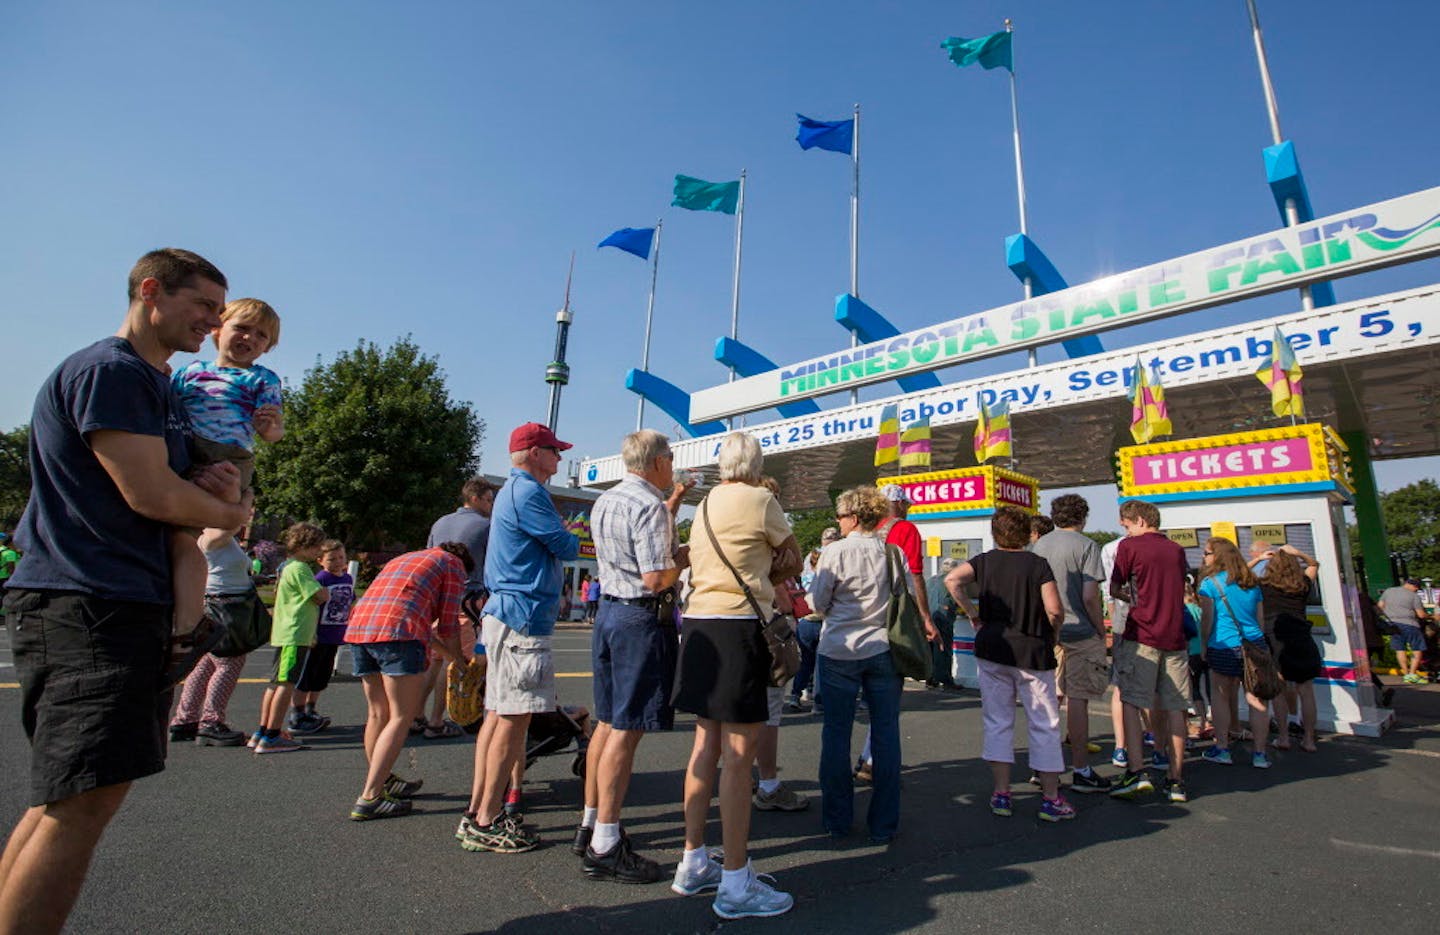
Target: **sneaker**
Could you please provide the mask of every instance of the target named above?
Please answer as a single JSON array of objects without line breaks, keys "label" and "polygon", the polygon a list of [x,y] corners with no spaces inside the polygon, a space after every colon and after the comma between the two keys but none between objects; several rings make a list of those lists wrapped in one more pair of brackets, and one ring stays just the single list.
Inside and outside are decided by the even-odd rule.
[{"label": "sneaker", "polygon": [[1009,817],[1013,815],[1012,801],[1009,793],[997,792],[992,794],[990,801],[990,809],[994,815],[1002,817]]},{"label": "sneaker", "polygon": [[262,737],[254,747],[255,754],[286,753],[309,749],[307,746],[283,734],[273,739]]},{"label": "sneaker", "polygon": [[247,748],[254,749],[263,737],[263,731],[257,730],[251,734],[246,744]]},{"label": "sneaker", "polygon": [[1133,772],[1127,772],[1118,781],[1113,784],[1109,792],[1110,796],[1115,798],[1130,799],[1153,792],[1154,786],[1145,771]]},{"label": "sneaker", "polygon": [[1108,793],[1112,786],[1112,781],[1092,771],[1089,775],[1084,774],[1077,771],[1072,773],[1071,784],[1071,792],[1084,794],[1097,793]]},{"label": "sneaker", "polygon": [[775,810],[787,812],[795,812],[807,809],[810,803],[808,798],[802,798],[782,782],[774,792],[767,794],[762,791],[757,791],[752,798],[752,802],[755,808],[762,810]]},{"label": "sneaker", "polygon": [[1142,741],[1144,746],[1149,747],[1153,747],[1155,743],[1153,732],[1145,731],[1142,735]]},{"label": "sneaker", "polygon": [[169,741],[173,743],[194,741],[197,736],[199,725],[195,723],[185,723],[183,724],[174,724],[169,727]]},{"label": "sneaker", "polygon": [[286,714],[283,723],[283,727],[287,730],[294,732],[301,732],[300,727],[304,721],[305,715],[303,711],[292,708]]},{"label": "sneaker", "polygon": [[712,908],[716,915],[723,919],[730,920],[751,917],[772,917],[781,915],[793,908],[794,900],[789,894],[779,891],[752,873],[747,882],[745,890],[741,894],[735,895],[718,892]]},{"label": "sneaker", "polygon": [[455,839],[463,842],[467,836],[477,825],[469,815],[463,815],[454,834]]},{"label": "sneaker", "polygon": [[617,844],[605,854],[598,854],[588,845],[583,857],[582,868],[587,878],[594,880],[612,880],[623,883],[646,884],[659,881],[663,875],[659,863],[634,852],[628,837],[622,835]]},{"label": "sneaker", "polygon": [[1074,819],[1077,813],[1073,806],[1061,796],[1054,799],[1044,799],[1038,814],[1039,818],[1044,821],[1053,822]]},{"label": "sneaker", "polygon": [[697,872],[686,870],[682,861],[677,867],[670,889],[678,895],[691,896],[718,889],[723,877],[723,866],[712,854],[706,861],[703,869]]},{"label": "sneaker", "polygon": [[223,723],[218,723],[201,726],[196,733],[194,740],[197,745],[227,747],[240,746],[246,742],[246,736],[243,732],[231,729]]},{"label": "sneaker", "polygon": [[1203,752],[1202,759],[1206,761],[1222,765],[1233,765],[1233,760],[1229,750],[1215,745],[1212,745]]},{"label": "sneaker", "polygon": [[1152,753],[1152,764],[1154,769],[1158,772],[1168,772],[1169,764],[1169,758],[1167,754],[1157,749]]},{"label": "sneaker", "polygon": [[1255,752],[1252,757],[1252,767],[1259,769],[1269,769],[1272,764],[1270,760],[1266,754],[1262,752]]},{"label": "sneaker", "polygon": [[1116,747],[1112,753],[1111,764],[1117,768],[1124,769],[1128,768],[1128,760],[1127,751],[1121,747]]},{"label": "sneaker", "polygon": [[384,792],[397,798],[408,799],[412,798],[419,792],[423,785],[423,779],[407,780],[392,772],[383,785]]},{"label": "sneaker", "polygon": [[1162,793],[1171,803],[1184,803],[1188,801],[1188,795],[1183,781],[1166,778],[1162,781],[1161,788]]},{"label": "sneaker", "polygon": [[1028,779],[1028,784],[1036,788],[1041,788],[1042,784],[1041,780],[1037,773],[1032,772]]},{"label": "sneaker", "polygon": [[525,832],[523,828],[508,820],[503,815],[488,825],[482,825],[475,821],[471,821],[471,826],[461,840],[461,847],[468,851],[485,851],[506,854],[521,853],[532,850],[540,844],[536,837]]},{"label": "sneaker", "polygon": [[329,722],[317,715],[309,714],[300,714],[291,724],[291,718],[287,715],[286,727],[295,734],[306,735],[315,733],[322,730]]},{"label": "sneaker", "polygon": [[1303,736],[1304,732],[1303,724],[1295,721],[1289,721],[1287,728],[1288,735],[1297,736]]},{"label": "sneaker", "polygon": [[858,760],[854,775],[855,782],[867,783],[871,782],[873,777],[871,764],[862,760]]},{"label": "sneaker", "polygon": [[410,800],[397,798],[383,791],[377,798],[371,799],[359,798],[353,805],[349,818],[354,821],[364,821],[383,818],[404,816],[412,811],[413,804]]},{"label": "sneaker", "polygon": [[586,827],[582,825],[577,827],[574,839],[571,846],[571,852],[577,856],[584,857],[593,837],[593,827]]}]

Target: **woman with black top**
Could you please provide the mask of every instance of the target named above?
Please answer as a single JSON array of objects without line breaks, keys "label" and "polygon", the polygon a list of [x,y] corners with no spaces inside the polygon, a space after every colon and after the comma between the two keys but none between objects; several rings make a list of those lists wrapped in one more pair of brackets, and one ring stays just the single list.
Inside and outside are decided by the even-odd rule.
[{"label": "woman with black top", "polygon": [[1064,609],[1049,561],[1024,549],[1030,542],[1031,515],[1013,506],[998,507],[990,526],[997,547],[959,565],[945,578],[946,587],[961,609],[970,605],[962,590],[971,580],[977,584],[979,624],[975,635],[975,654],[978,664],[984,737],[982,757],[990,764],[994,786],[990,802],[992,813],[1006,818],[1011,815],[1010,775],[1014,757],[1014,724],[1017,699],[1026,711],[1030,766],[1039,778],[1044,798],[1038,817],[1052,822],[1075,818],[1075,810],[1059,793],[1059,778],[1065,767],[1061,745],[1059,712],[1055,680],[1056,660],[1054,650],[1057,628],[1064,620]]},{"label": "woman with black top", "polygon": [[1313,682],[1323,671],[1323,658],[1310,632],[1311,626],[1306,614],[1309,591],[1318,571],[1318,561],[1288,544],[1270,554],[1261,583],[1265,616],[1265,628],[1275,643],[1278,666],[1286,683],[1286,691],[1273,700],[1278,731],[1273,745],[1280,750],[1288,750],[1290,746],[1287,733],[1288,714],[1298,698],[1303,734],[1300,746],[1305,752],[1314,752],[1316,748],[1315,730],[1317,713]]}]

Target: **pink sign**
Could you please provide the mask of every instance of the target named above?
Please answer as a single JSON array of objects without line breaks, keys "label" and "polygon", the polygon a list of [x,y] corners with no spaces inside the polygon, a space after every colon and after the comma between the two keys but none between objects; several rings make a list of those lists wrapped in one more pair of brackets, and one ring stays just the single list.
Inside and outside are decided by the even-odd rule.
[{"label": "pink sign", "polygon": [[986,479],[983,475],[958,477],[903,484],[906,493],[914,506],[977,503],[987,501]]},{"label": "pink sign", "polygon": [[1134,487],[1161,486],[1172,487],[1178,485],[1309,472],[1314,468],[1309,440],[1304,437],[1271,441],[1216,446],[1184,451],[1176,451],[1137,456],[1133,462]]},{"label": "pink sign", "polygon": [[1030,510],[1035,507],[1033,488],[1029,485],[1008,480],[1000,479],[997,483],[996,499],[999,503],[1019,506]]}]

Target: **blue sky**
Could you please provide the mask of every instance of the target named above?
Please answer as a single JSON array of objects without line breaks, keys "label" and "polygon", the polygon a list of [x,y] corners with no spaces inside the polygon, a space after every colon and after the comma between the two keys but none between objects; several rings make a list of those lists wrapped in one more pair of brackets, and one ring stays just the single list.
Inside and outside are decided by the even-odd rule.
[{"label": "blue sky", "polygon": [[[14,287],[6,316],[0,429],[26,422],[35,387],[65,354],[117,327],[127,269],[145,249],[172,244],[201,251],[229,274],[233,293],[270,300],[285,319],[282,345],[264,361],[290,381],[364,337],[386,345],[406,333],[445,367],[454,397],[470,401],[490,425],[483,467],[501,471],[509,428],[545,416],[547,364],[570,251],[577,251],[570,364],[559,432],[587,456],[612,453],[634,422],[635,398],[622,386],[625,369],[638,365],[649,268],[639,259],[594,245],[613,229],[666,219],[651,370],[691,390],[725,381],[710,349],[729,326],[733,225],[730,217],[667,208],[675,172],[725,181],[748,169],[740,338],[781,362],[810,357],[849,342],[831,319],[834,297],[848,286],[848,160],[796,146],[794,113],[837,119],[862,104],[863,199],[860,294],[904,330],[1016,300],[1020,288],[1003,263],[1003,238],[1017,229],[1006,74],[951,66],[938,45],[948,35],[981,36],[1013,16],[1032,235],[1073,283],[1144,265],[1279,227],[1259,153],[1270,139],[1244,2],[1113,4],[1062,2],[509,3],[87,3],[11,0],[0,22],[0,275]],[[1260,7],[1286,135],[1296,142],[1317,213],[1332,213],[1435,185],[1436,104],[1431,59],[1440,6],[1420,3],[1263,0]],[[1291,293],[1107,335],[1113,347],[1290,311],[1298,304]],[[1436,281],[1440,263],[1429,261],[1337,283],[1341,302]],[[1436,473],[1436,458],[1382,466],[1384,488]],[[947,381],[1015,368],[1015,356],[943,373]],[[669,432],[671,424],[652,409],[649,425]]]}]

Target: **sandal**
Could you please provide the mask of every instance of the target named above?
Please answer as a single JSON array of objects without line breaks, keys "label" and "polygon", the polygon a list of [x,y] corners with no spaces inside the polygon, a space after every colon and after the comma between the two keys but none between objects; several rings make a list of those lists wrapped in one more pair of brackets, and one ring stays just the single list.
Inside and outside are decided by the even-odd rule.
[{"label": "sandal", "polygon": [[412,722],[409,728],[409,734],[414,735],[419,734],[427,729],[428,723],[424,717],[416,717]]},{"label": "sandal", "polygon": [[461,736],[464,732],[460,726],[445,720],[441,725],[437,726],[426,725],[423,730],[424,739],[446,739]]}]

